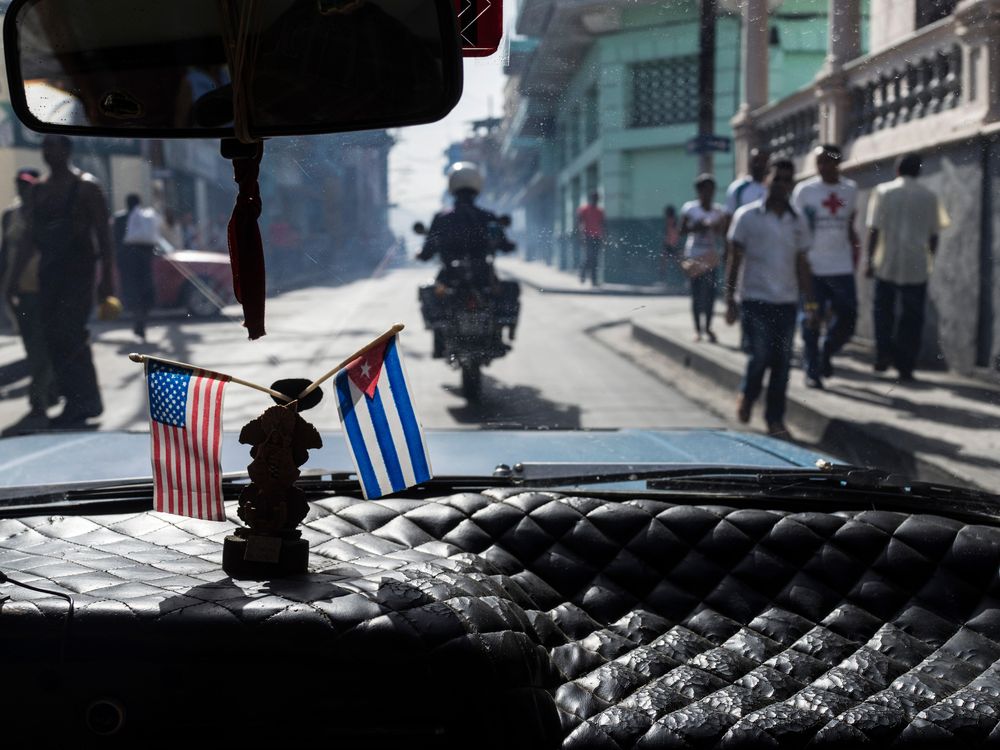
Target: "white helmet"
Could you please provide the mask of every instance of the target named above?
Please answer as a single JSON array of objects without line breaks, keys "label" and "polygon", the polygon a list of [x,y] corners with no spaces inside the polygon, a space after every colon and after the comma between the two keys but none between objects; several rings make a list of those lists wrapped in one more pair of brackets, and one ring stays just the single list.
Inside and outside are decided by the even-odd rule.
[{"label": "white helmet", "polygon": [[471,162],[464,161],[453,164],[448,171],[448,184],[449,192],[453,194],[462,189],[467,189],[475,191],[477,193],[481,192],[483,185],[483,177],[477,165]]}]

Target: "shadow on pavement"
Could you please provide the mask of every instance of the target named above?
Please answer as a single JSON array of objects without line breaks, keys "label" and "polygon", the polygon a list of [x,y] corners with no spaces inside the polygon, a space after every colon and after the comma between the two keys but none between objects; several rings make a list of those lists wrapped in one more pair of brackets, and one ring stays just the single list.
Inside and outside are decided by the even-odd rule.
[{"label": "shadow on pavement", "polygon": [[[507,386],[491,377],[484,375],[482,397],[478,403],[467,403],[461,406],[448,406],[447,410],[456,421],[463,424],[474,424],[484,429],[581,429],[581,411],[578,406],[555,402],[541,397],[539,389],[524,385]],[[461,396],[461,388],[457,385],[442,385],[445,390]]]},{"label": "shadow on pavement", "polygon": [[886,407],[937,423],[973,429],[995,429],[1000,426],[1000,418],[991,414],[984,414],[971,409],[966,409],[934,403],[918,402],[899,396],[894,393],[878,394],[859,388],[848,386],[828,387],[827,391],[842,397],[861,402]]},{"label": "shadow on pavement", "polygon": [[49,431],[49,423],[46,417],[35,415],[27,413],[22,418],[0,431],[0,437],[8,437],[28,434],[45,431]]},{"label": "shadow on pavement", "polygon": [[1000,461],[965,453],[961,444],[921,435],[898,429],[884,423],[861,424],[835,419],[829,421],[818,444],[848,463],[860,466],[871,466],[908,476],[934,481],[975,485],[960,478],[935,469],[918,459],[918,455],[933,455],[950,457],[954,462],[993,471],[1000,469]]},{"label": "shadow on pavement", "polygon": [[28,377],[29,371],[27,359],[22,359],[0,366],[0,386],[9,384]]}]

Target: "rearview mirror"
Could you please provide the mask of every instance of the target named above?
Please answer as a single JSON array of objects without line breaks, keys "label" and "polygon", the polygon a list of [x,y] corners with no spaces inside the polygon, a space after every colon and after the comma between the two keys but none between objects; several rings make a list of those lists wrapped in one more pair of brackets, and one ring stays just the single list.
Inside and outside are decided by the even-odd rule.
[{"label": "rearview mirror", "polygon": [[452,0],[268,0],[264,2],[185,0],[13,0],[4,19],[4,39],[11,103],[20,120],[37,132],[124,137],[234,137],[239,124],[254,138],[404,126],[434,121],[449,113],[462,91],[462,54]]}]

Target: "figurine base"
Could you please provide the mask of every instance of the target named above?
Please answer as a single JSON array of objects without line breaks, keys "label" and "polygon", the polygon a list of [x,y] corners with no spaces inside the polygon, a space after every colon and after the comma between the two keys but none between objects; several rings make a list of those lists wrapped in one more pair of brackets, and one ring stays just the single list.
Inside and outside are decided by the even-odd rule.
[{"label": "figurine base", "polygon": [[298,536],[298,531],[295,537],[285,537],[255,533],[250,529],[239,527],[234,534],[225,537],[223,552],[223,570],[234,579],[264,580],[308,573],[308,542]]}]

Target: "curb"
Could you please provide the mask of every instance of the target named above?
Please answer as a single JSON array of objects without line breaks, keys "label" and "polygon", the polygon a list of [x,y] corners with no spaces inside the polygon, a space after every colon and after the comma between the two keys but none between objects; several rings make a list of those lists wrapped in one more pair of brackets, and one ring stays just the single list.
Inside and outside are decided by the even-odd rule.
[{"label": "curb", "polygon": [[[848,420],[831,417],[790,394],[787,400],[786,421],[795,429],[819,436],[817,443],[822,450],[838,456],[846,462],[860,466],[873,465],[897,473],[922,480],[975,488],[993,492],[994,488],[979,485],[930,457],[921,455],[901,444],[897,430],[895,435],[878,435],[879,429],[870,425],[860,426]],[[737,392],[742,378],[742,371],[705,354],[633,320],[630,324],[632,338],[679,362],[693,373],[712,379],[718,386]]]},{"label": "curb", "polygon": [[[589,287],[552,287],[540,285],[534,280],[514,269],[498,266],[497,270],[499,274],[509,276],[539,292],[545,294],[608,296],[674,296],[684,293],[681,291],[673,292],[663,287],[618,285],[602,286],[597,288]],[[544,268],[551,269],[547,264]]]}]

